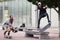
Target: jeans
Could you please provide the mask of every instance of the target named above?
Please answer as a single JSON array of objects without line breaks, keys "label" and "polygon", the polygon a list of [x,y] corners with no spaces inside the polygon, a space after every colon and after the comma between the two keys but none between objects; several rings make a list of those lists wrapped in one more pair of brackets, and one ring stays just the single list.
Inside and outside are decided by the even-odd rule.
[{"label": "jeans", "polygon": [[41,13],[43,14],[39,14],[38,25],[38,29],[39,27],[41,18],[43,18],[47,16],[48,23],[49,21],[50,23],[49,17],[47,13]]}]

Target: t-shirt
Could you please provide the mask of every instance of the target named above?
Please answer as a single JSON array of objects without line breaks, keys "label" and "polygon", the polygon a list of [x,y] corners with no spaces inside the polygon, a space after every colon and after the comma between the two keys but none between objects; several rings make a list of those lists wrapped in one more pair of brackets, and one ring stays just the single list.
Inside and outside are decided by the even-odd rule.
[{"label": "t-shirt", "polygon": [[14,20],[9,20],[11,19],[7,20],[4,24],[8,25],[12,25],[13,21]]},{"label": "t-shirt", "polygon": [[38,9],[40,10],[40,14],[42,14],[46,13],[46,9],[42,8],[44,7],[42,5],[40,9],[38,5]]}]

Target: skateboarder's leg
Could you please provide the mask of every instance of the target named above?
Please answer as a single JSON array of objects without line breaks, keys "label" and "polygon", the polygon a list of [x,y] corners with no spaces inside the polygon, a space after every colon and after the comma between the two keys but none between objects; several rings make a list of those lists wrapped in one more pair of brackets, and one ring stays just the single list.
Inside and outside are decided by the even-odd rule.
[{"label": "skateboarder's leg", "polygon": [[40,22],[40,17],[38,20],[38,27],[36,28],[39,28]]},{"label": "skateboarder's leg", "polygon": [[11,30],[12,32],[13,27],[9,25],[8,30],[8,35],[9,37]]},{"label": "skateboarder's leg", "polygon": [[48,14],[46,13],[47,18],[48,22],[50,22]]},{"label": "skateboarder's leg", "polygon": [[5,31],[4,34],[5,35],[7,31],[7,36],[11,35],[10,34],[10,30],[11,31],[10,27],[8,26]]},{"label": "skateboarder's leg", "polygon": [[36,28],[39,28],[41,18],[43,17],[39,15],[38,23],[38,27]]},{"label": "skateboarder's leg", "polygon": [[10,31],[8,31],[8,37],[10,35]]},{"label": "skateboarder's leg", "polygon": [[7,35],[5,34],[9,31],[7,31],[8,27],[8,25],[5,29],[4,33],[4,37]]},{"label": "skateboarder's leg", "polygon": [[4,37],[6,35],[7,31],[5,31],[4,33]]}]

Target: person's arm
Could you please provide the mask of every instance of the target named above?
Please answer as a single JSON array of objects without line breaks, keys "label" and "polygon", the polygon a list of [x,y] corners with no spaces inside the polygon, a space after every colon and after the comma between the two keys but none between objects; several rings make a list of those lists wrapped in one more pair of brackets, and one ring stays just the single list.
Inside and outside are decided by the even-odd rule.
[{"label": "person's arm", "polygon": [[38,11],[38,5],[37,8],[36,7],[35,11]]},{"label": "person's arm", "polygon": [[48,6],[47,5],[42,8],[47,9]]},{"label": "person's arm", "polygon": [[38,7],[37,9],[34,10],[37,11],[38,11]]}]

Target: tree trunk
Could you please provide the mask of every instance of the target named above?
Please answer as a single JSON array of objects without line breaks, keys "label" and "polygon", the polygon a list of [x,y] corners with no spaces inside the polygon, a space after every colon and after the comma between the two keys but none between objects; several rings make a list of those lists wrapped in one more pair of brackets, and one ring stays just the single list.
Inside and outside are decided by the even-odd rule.
[{"label": "tree trunk", "polygon": [[56,10],[54,6],[54,8],[56,12],[57,12],[59,16],[58,15],[59,19],[59,38],[60,36],[60,6],[58,6],[59,10]]},{"label": "tree trunk", "polygon": [[59,11],[58,11],[54,8],[56,12],[57,12],[59,16],[58,15],[59,19],[59,38],[60,36],[60,6],[58,7],[59,9]]},{"label": "tree trunk", "polygon": [[59,38],[60,36],[60,12],[59,14]]},{"label": "tree trunk", "polygon": [[58,14],[59,16],[59,38],[60,36],[60,6],[59,8]]}]

